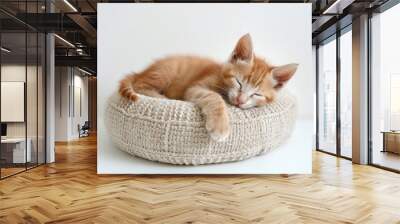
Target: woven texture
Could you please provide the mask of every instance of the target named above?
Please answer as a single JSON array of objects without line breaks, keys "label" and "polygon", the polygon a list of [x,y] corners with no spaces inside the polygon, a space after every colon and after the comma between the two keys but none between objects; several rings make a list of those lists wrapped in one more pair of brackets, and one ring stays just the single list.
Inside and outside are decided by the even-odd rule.
[{"label": "woven texture", "polygon": [[227,140],[222,142],[217,142],[211,139],[206,131],[204,118],[199,108],[191,103],[182,101],[152,98],[145,96],[140,96],[139,101],[134,103],[124,100],[117,94],[112,95],[107,104],[105,121],[108,131],[114,143],[120,149],[133,155],[154,161],[183,165],[195,165],[236,161],[246,159],[275,149],[290,137],[295,122],[296,108],[296,102],[294,97],[287,92],[281,91],[276,100],[267,106],[243,110],[232,106],[228,106],[230,118],[231,133]]}]

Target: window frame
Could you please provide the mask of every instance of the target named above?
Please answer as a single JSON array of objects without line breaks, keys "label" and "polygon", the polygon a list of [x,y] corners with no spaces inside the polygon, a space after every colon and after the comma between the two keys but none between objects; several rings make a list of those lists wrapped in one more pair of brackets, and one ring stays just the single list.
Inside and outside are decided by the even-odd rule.
[{"label": "window frame", "polygon": [[[353,158],[342,155],[341,150],[341,119],[340,115],[341,109],[340,107],[341,103],[340,91],[341,83],[341,66],[340,62],[341,58],[340,51],[340,37],[348,32],[352,32],[352,22],[344,27],[338,30],[333,34],[325,39],[316,44],[316,55],[315,59],[316,69],[316,126],[316,151],[322,152],[327,154],[346,159],[351,161]],[[336,102],[336,152],[334,153],[325,150],[319,147],[320,146],[319,141],[319,124],[320,120],[319,115],[319,98],[320,100],[319,91],[319,75],[320,77],[319,70],[319,52],[318,50],[321,45],[328,43],[332,41],[336,41]]]}]

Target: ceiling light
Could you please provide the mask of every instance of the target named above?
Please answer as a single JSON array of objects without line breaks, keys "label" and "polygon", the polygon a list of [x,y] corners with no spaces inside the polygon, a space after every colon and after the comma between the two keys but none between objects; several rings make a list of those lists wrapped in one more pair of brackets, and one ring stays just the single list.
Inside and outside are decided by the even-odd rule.
[{"label": "ceiling light", "polygon": [[63,0],[65,4],[67,4],[74,12],[78,12],[78,10],[67,0]]},{"label": "ceiling light", "polygon": [[79,48],[77,48],[76,51],[78,55],[83,55],[84,54],[83,49]]},{"label": "ceiling light", "polygon": [[90,76],[91,76],[93,75],[89,72],[78,67],[78,71],[79,70],[84,73]]},{"label": "ceiling light", "polygon": [[4,47],[1,47],[1,49],[0,47],[1,51],[3,51],[7,53],[10,53],[12,51]]},{"label": "ceiling light", "polygon": [[60,36],[56,34],[53,35],[58,38],[58,39],[62,41],[66,44],[73,48],[75,48],[75,45],[65,39]]}]

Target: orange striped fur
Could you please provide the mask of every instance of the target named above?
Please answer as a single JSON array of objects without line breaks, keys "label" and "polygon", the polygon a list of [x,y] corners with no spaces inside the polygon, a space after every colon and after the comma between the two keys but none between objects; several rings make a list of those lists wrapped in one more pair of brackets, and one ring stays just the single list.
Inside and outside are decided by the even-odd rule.
[{"label": "orange striped fur", "polygon": [[254,55],[252,43],[250,35],[247,34],[240,38],[233,51],[227,63],[219,63],[209,59],[195,56],[172,56],[161,59],[152,64],[142,72],[131,74],[125,77],[120,83],[119,91],[120,95],[129,100],[134,101],[140,100],[137,94],[141,94],[154,97],[184,100],[192,102],[199,106],[206,118],[206,127],[213,139],[217,141],[223,141],[229,134],[229,119],[226,107],[225,101],[240,108],[245,109],[258,106],[262,106],[274,100],[276,93],[293,75],[297,69],[298,64],[289,64],[281,66],[274,66],[269,64],[264,60]]}]

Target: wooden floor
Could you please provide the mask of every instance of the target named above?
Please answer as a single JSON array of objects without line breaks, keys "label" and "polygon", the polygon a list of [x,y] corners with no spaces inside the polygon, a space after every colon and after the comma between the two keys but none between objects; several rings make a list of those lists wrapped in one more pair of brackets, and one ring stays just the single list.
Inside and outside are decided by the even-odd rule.
[{"label": "wooden floor", "polygon": [[21,172],[25,171],[26,169],[25,167],[21,168],[19,167],[15,168],[11,167],[10,169],[10,167],[4,168],[5,167],[1,168],[1,177],[5,177]]},{"label": "wooden floor", "polygon": [[0,181],[0,223],[139,223],[307,223],[400,223],[400,175],[368,166],[353,165],[348,161],[320,153],[314,153],[314,175],[297,175],[289,176],[269,175],[257,176],[253,175],[227,176],[133,176],[126,175],[102,176],[96,175],[96,139],[92,137],[80,141],[57,145],[56,163],[40,167],[4,180]]}]

